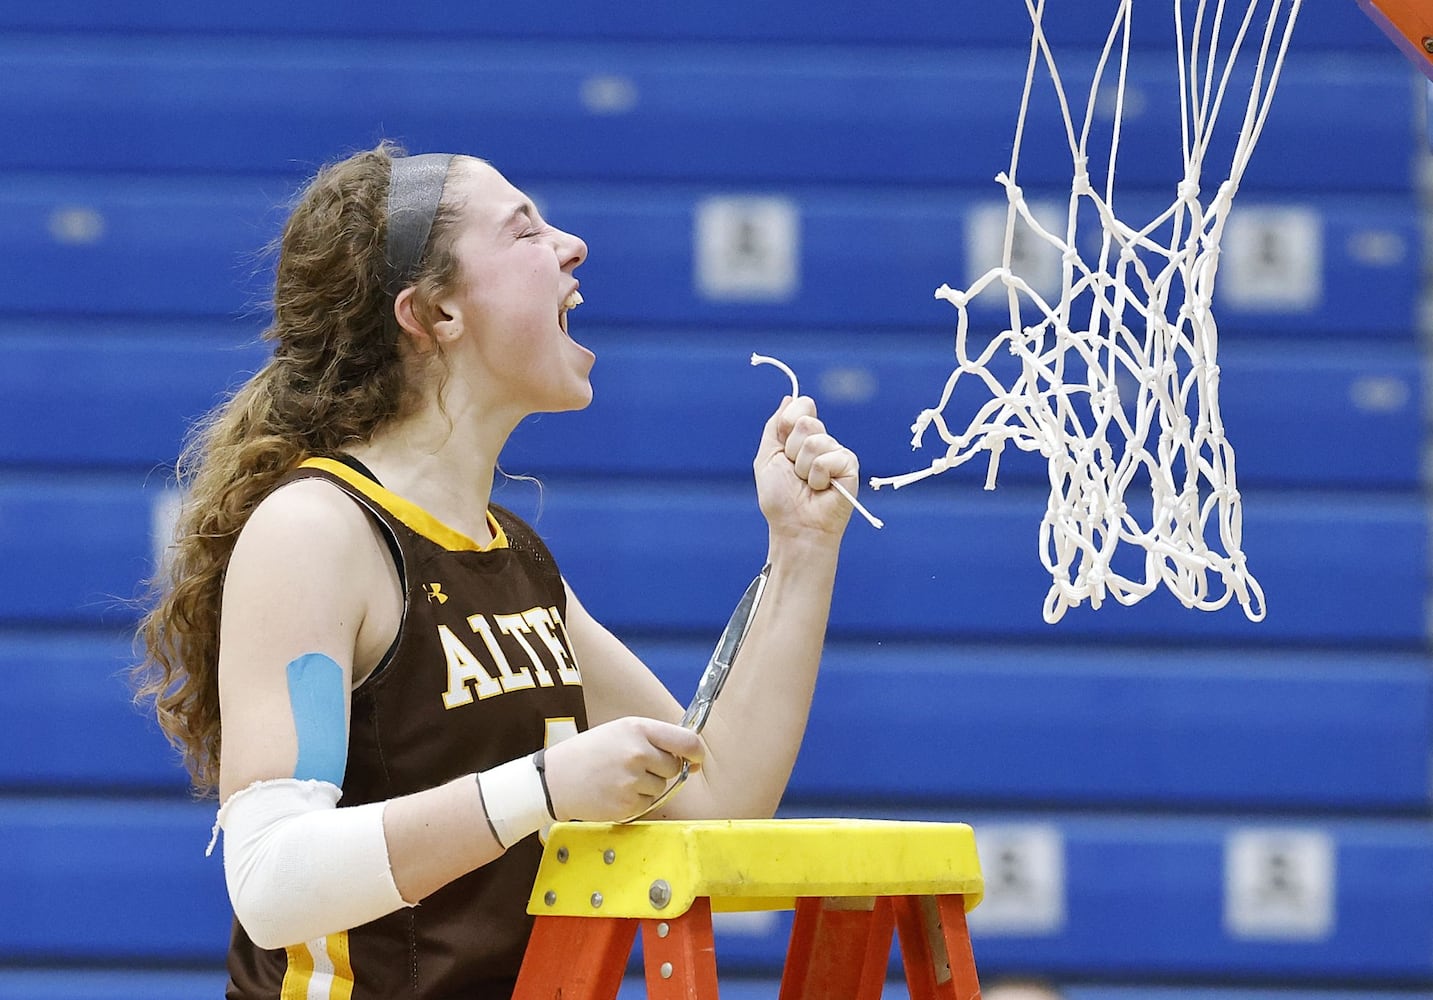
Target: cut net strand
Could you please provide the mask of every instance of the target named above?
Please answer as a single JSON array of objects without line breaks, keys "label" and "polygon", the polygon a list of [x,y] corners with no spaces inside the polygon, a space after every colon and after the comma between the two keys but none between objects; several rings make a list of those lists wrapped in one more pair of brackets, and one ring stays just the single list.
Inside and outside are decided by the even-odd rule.
[{"label": "cut net strand", "polygon": [[[774,366],[788,376],[791,384],[791,396],[794,401],[800,396],[799,382],[795,373],[788,365],[774,357],[753,353],[750,358],[751,366],[768,365]],[[875,529],[884,528],[884,522],[873,514],[841,483],[833,479],[830,486],[851,504],[854,510],[862,515]]]},{"label": "cut net strand", "polygon": [[[869,480],[873,488],[901,488],[987,454],[986,489],[993,489],[1006,445],[1046,458],[1051,495],[1039,532],[1041,559],[1053,578],[1042,611],[1051,624],[1085,600],[1098,608],[1107,596],[1129,606],[1164,585],[1188,608],[1216,611],[1235,598],[1252,621],[1265,615],[1263,591],[1249,570],[1242,546],[1242,509],[1232,450],[1218,404],[1217,325],[1211,307],[1221,239],[1235,195],[1267,117],[1302,0],[1249,0],[1242,17],[1226,18],[1226,0],[1199,0],[1187,38],[1182,9],[1190,0],[1173,0],[1183,172],[1170,207],[1138,228],[1118,218],[1114,182],[1128,82],[1133,0],[1122,0],[1095,67],[1082,121],[1077,124],[1043,26],[1044,0],[1026,0],[1032,35],[1009,169],[996,176],[1008,200],[1001,261],[960,291],[943,284],[934,295],[956,308],[955,366],[935,406],[920,413],[912,427],[914,448],[932,427],[947,447],[926,469]],[[1063,234],[1041,225],[1017,182],[1021,149],[1037,73],[1043,66],[1054,88],[1072,161],[1072,180]],[[1205,163],[1245,42],[1261,38],[1228,174],[1207,202],[1203,196]],[[1017,232],[1051,245],[1060,254],[1060,296],[1051,302],[1014,268]],[[1005,329],[972,355],[970,303],[978,294],[1002,288],[1009,317]],[[1108,158],[1099,192],[1089,178],[1089,141],[1112,63],[1115,78]],[[972,379],[990,395],[961,432],[954,431],[944,415],[960,383]],[[1142,570],[1116,572],[1111,564],[1121,542],[1143,548]],[[990,366],[1006,353],[1016,358],[1019,374],[1002,382]],[[1097,243],[1081,238],[1092,217],[1099,224]],[[1259,7],[1269,7],[1263,31],[1251,31]]]}]

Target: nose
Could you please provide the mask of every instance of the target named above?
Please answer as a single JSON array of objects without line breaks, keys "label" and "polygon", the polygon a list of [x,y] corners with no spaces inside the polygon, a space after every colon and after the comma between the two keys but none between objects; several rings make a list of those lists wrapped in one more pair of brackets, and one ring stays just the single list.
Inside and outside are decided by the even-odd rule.
[{"label": "nose", "polygon": [[585,242],[579,236],[559,230],[559,238],[556,242],[557,251],[564,271],[572,269],[584,262],[588,254],[588,248]]}]

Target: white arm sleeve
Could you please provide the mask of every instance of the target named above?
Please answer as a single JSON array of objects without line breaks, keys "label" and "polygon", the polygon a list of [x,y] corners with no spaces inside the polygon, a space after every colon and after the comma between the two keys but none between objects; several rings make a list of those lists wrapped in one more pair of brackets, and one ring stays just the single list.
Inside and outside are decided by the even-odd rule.
[{"label": "white arm sleeve", "polygon": [[258,782],[233,795],[218,812],[217,826],[224,831],[223,857],[228,892],[236,917],[257,946],[267,949],[286,947],[363,924],[409,905],[399,893],[392,876],[383,827],[383,802],[337,809],[341,790],[331,783],[312,780],[278,779]]}]

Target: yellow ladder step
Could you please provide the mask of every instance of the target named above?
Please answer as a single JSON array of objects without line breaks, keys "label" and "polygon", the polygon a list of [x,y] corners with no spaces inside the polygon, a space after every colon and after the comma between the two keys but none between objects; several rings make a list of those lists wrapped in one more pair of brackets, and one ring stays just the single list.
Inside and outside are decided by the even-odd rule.
[{"label": "yellow ladder step", "polygon": [[781,819],[617,824],[559,823],[551,828],[527,911],[536,915],[638,918],[670,918],[684,914],[698,897],[709,897],[712,910],[791,909],[799,897],[962,896],[967,912],[981,901],[983,883],[973,832],[966,824],[844,819]]}]

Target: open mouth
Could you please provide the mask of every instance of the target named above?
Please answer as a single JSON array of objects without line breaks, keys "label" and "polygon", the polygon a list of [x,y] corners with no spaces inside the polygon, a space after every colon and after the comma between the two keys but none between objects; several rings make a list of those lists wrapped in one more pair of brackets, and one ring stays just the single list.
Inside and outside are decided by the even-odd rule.
[{"label": "open mouth", "polygon": [[564,334],[568,333],[567,312],[575,308],[584,301],[579,291],[574,289],[567,297],[561,305],[558,316],[558,323]]}]

